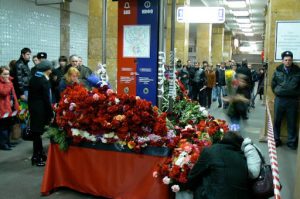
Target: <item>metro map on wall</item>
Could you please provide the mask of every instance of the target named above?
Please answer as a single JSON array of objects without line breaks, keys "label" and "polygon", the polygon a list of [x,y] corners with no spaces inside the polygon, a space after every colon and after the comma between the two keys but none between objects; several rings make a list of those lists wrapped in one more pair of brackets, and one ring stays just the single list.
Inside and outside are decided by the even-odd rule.
[{"label": "metro map on wall", "polygon": [[125,25],[124,28],[124,32],[123,41],[124,39],[123,48],[123,57],[142,58],[150,58],[150,25]]}]

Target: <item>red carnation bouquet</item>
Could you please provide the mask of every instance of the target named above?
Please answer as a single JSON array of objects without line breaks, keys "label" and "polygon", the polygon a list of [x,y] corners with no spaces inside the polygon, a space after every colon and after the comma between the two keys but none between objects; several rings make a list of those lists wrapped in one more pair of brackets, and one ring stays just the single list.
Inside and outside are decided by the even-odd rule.
[{"label": "red carnation bouquet", "polygon": [[173,149],[172,157],[168,158],[164,163],[160,164],[157,168],[153,173],[153,177],[158,178],[165,184],[170,185],[173,192],[178,192],[182,186],[188,181],[188,175],[190,171],[193,167],[201,154],[202,148],[211,146],[214,143],[219,141],[228,130],[228,126],[224,120],[215,119],[211,116],[205,120],[201,120],[195,127],[188,125],[183,129],[179,127],[176,128],[179,134],[180,138],[178,144],[174,150]]},{"label": "red carnation bouquet", "polygon": [[56,109],[56,122],[59,127],[66,131],[68,136],[73,138],[73,142],[79,142],[84,140],[93,142],[100,141],[104,143],[118,143],[123,146],[127,145],[131,149],[138,151],[143,147],[150,145],[155,146],[174,146],[174,141],[168,137],[166,122],[166,113],[159,114],[157,107],[153,107],[151,102],[141,99],[139,97],[115,93],[106,87],[95,88],[91,91],[86,90],[82,85],[75,85],[66,89],[62,94],[62,98]]}]

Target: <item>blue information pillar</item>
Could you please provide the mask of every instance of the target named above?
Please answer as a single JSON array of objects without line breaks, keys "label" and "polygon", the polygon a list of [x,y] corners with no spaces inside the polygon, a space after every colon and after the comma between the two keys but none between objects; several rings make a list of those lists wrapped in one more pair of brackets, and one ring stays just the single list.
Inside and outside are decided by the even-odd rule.
[{"label": "blue information pillar", "polygon": [[137,79],[137,95],[144,99],[151,101],[155,106],[157,103],[157,82],[158,60],[158,44],[159,38],[158,40],[159,16],[159,11],[158,7],[159,1],[155,0],[138,0],[138,12],[137,21],[138,25],[144,25],[149,26],[150,30],[149,35],[150,33],[150,56],[147,58],[137,58],[137,71],[138,75]]}]

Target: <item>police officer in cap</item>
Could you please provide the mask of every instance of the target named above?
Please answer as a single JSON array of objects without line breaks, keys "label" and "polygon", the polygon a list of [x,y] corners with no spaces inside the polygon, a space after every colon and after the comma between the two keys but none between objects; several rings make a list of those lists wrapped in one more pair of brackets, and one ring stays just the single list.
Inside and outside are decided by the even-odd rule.
[{"label": "police officer in cap", "polygon": [[298,137],[297,121],[298,108],[300,93],[300,68],[293,63],[293,53],[289,51],[282,52],[282,64],[277,67],[273,75],[271,87],[274,94],[275,94],[274,113],[274,136],[277,148],[282,144],[280,137],[280,133],[282,118],[286,115],[288,134],[287,146],[293,150],[297,149]]}]

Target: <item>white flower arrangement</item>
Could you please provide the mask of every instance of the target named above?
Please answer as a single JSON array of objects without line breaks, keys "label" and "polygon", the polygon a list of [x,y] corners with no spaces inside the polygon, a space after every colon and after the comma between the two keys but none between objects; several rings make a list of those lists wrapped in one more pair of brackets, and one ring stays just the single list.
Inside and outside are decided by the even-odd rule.
[{"label": "white flower arrangement", "polygon": [[96,142],[96,136],[91,134],[86,131],[81,130],[73,128],[71,130],[73,136],[79,136],[93,142]]},{"label": "white flower arrangement", "polygon": [[202,116],[208,117],[209,114],[206,108],[205,107],[201,107],[200,105],[199,111],[204,115]]},{"label": "white flower arrangement", "polygon": [[167,185],[170,184],[171,179],[169,177],[165,176],[162,181],[163,181],[163,183]]}]

